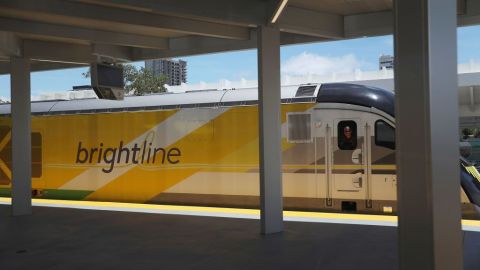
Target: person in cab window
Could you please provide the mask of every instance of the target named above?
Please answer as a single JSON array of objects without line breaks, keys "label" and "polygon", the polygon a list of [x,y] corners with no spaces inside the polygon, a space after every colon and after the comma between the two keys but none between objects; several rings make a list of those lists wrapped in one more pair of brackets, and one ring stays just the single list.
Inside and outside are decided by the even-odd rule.
[{"label": "person in cab window", "polygon": [[356,146],[355,143],[352,133],[352,128],[348,125],[343,128],[343,139],[341,142],[340,148],[343,149],[347,150],[351,150],[355,149]]}]

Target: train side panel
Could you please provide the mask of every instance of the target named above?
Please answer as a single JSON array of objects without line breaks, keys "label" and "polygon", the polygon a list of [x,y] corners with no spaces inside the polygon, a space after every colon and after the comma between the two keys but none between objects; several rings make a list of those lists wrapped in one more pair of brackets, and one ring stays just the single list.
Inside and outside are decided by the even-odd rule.
[{"label": "train side panel", "polygon": [[[259,184],[258,171],[258,106],[239,106],[220,108],[207,108],[98,114],[57,115],[33,117],[32,131],[41,134],[41,172],[33,181],[33,189],[38,191],[37,197],[47,198],[127,202],[252,207],[258,207]],[[334,175],[328,175],[326,160],[328,149],[338,152],[334,145],[327,147],[327,142],[335,138],[334,134],[326,140],[325,124],[335,118],[349,118],[347,111],[315,110],[316,103],[282,104],[282,144],[284,201],[286,209],[319,209],[344,210],[344,202],[357,204],[356,210],[380,210],[382,205],[369,209],[362,207],[368,199],[375,201],[393,201],[392,184],[392,173],[374,174],[369,184],[371,198],[352,192],[355,185],[351,180],[359,164],[345,164],[333,163]],[[312,120],[301,124],[309,125],[312,136],[306,140],[296,140],[288,137],[305,135],[291,135],[293,122],[286,121],[288,117],[298,115],[310,116]],[[393,164],[390,160],[377,164],[389,152],[373,159],[372,171]],[[1,190],[7,195],[10,184],[7,170],[0,183]],[[370,114],[355,112],[356,117],[371,123]],[[1,118],[0,124],[6,131],[9,127],[9,118]],[[346,160],[351,160],[354,151],[346,153]],[[383,185],[388,182],[388,187],[376,188],[377,181]],[[358,149],[362,148],[365,141],[358,139]],[[344,174],[336,172],[340,168],[350,173]],[[372,148],[372,153],[384,151]],[[344,185],[353,185],[350,190]],[[318,113],[320,120],[314,118]],[[329,199],[333,199],[333,203],[329,204]]]}]

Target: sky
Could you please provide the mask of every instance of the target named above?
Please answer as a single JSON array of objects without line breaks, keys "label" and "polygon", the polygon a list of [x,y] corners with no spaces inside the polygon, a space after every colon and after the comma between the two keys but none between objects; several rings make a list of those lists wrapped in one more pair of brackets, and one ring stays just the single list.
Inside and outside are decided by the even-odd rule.
[{"label": "sky", "polygon": [[[393,54],[393,36],[379,36],[381,37],[363,38],[348,40],[285,46],[281,48],[281,72],[286,75],[299,76],[310,74],[350,73],[358,69],[365,71],[378,69],[378,58],[383,54]],[[257,79],[256,50],[246,50],[242,51],[202,55],[180,58],[188,62],[188,83],[213,82],[224,80],[236,81],[242,79],[253,80]],[[86,71],[86,67],[62,70],[41,72],[34,72],[31,76],[32,96],[37,96],[43,93],[54,92],[60,92],[72,89],[73,85],[87,85],[91,82],[80,75]],[[458,28],[457,34],[458,45],[458,63],[467,63],[471,61],[480,62],[480,26]],[[9,76],[0,75],[0,98],[10,100],[10,87]],[[143,66],[143,62],[136,62],[136,66]]]}]

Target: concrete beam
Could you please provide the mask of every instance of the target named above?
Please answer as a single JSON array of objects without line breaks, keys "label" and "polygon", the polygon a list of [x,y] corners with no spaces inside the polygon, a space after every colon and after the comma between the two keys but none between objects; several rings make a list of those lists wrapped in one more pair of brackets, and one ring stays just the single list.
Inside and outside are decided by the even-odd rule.
[{"label": "concrete beam", "polygon": [[290,45],[295,44],[310,43],[315,42],[329,41],[333,40],[329,38],[317,37],[308,35],[304,35],[291,33],[281,32],[280,37],[280,41],[281,45]]},{"label": "concrete beam", "polygon": [[127,62],[132,61],[133,58],[132,53],[132,48],[128,47],[119,46],[103,44],[93,44],[91,50],[92,48],[92,54],[98,57],[103,57],[113,59],[117,62]]},{"label": "concrete beam", "polygon": [[[389,35],[393,33],[394,18],[393,11],[381,11],[383,12],[378,12],[354,15],[345,16],[344,20],[345,38],[352,38],[385,35]],[[474,0],[459,0],[457,3],[458,10],[457,15],[457,26],[461,27],[462,26],[476,25],[480,24],[480,1]]]},{"label": "concrete beam", "polygon": [[94,43],[98,43],[118,45],[137,47],[163,49],[168,49],[168,42],[166,38],[162,38],[149,36],[122,33],[109,31],[97,30],[87,28],[77,27],[55,24],[36,22],[32,21],[0,17],[0,31],[5,31],[25,34],[29,34],[46,37],[55,37],[86,41]]},{"label": "concrete beam", "polygon": [[344,32],[345,38],[356,38],[360,37],[371,36],[388,35],[393,33],[393,23],[394,25],[393,12],[391,11],[386,11],[382,12],[379,12],[363,14],[344,16]]},{"label": "concrete beam", "polygon": [[87,64],[97,59],[92,54],[92,49],[90,45],[75,44],[71,44],[59,42],[53,42],[33,40],[24,40],[24,56],[34,60],[39,60],[55,62]]},{"label": "concrete beam", "polygon": [[0,15],[10,17],[21,18],[44,22],[60,22],[67,24],[83,27],[87,26],[98,29],[107,28],[114,28],[117,32],[134,31],[148,31],[153,35],[157,34],[164,35],[158,31],[170,31],[178,33],[232,39],[248,39],[249,35],[249,28],[241,26],[228,25],[184,18],[156,14],[149,12],[144,12],[132,10],[66,1],[54,0],[18,0],[14,1],[4,0],[0,0]]},{"label": "concrete beam", "polygon": [[[178,5],[176,0],[164,0],[160,1],[138,0],[86,0],[84,1],[134,8],[139,8],[165,14],[186,16],[190,18],[194,18],[254,26],[260,25],[266,23],[268,19],[264,14],[269,14],[269,9],[271,9],[271,1],[245,0],[232,0],[228,1],[218,0],[205,0],[200,2],[195,0],[185,0],[181,2],[185,5]],[[320,22],[326,20],[327,25],[331,25],[331,21],[335,21],[344,17],[343,16],[332,14],[322,14],[318,12],[310,11],[313,16],[303,16],[299,22],[290,23],[288,20],[280,30],[292,33],[298,33],[322,37],[339,38],[339,37],[352,38],[367,36],[389,35],[393,33],[393,11],[387,11],[378,12],[345,16],[343,20],[344,28],[342,31],[338,31],[337,26],[331,26],[326,29],[322,29],[324,26],[320,23],[314,23],[315,21]],[[475,11],[480,4],[477,0],[457,0],[457,4],[459,17],[459,26],[471,25],[480,23],[480,18],[476,18],[479,12]],[[295,7],[287,6],[282,17],[295,12]],[[326,30],[325,33],[320,30]]]},{"label": "concrete beam", "polygon": [[180,6],[177,0],[163,0],[159,1],[141,0],[80,0],[80,2],[91,3],[95,3],[99,5],[114,7],[120,7],[128,9],[152,12],[165,15],[186,17],[192,19],[204,20],[212,22],[216,22],[233,24],[247,26],[254,26],[267,23],[267,16],[268,2],[260,0],[204,0],[200,1],[196,0],[183,0]]},{"label": "concrete beam", "polygon": [[307,35],[324,38],[336,39],[340,39],[344,37],[344,23],[343,16],[334,14],[323,13],[294,7],[287,7],[278,22],[281,31],[291,33]]},{"label": "concrete beam", "polygon": [[[171,38],[169,45],[170,49],[166,50],[157,50],[133,48],[133,57],[135,61],[150,59],[157,59],[173,57],[181,57],[193,55],[213,53],[251,49],[256,48],[257,44],[256,31],[252,31],[250,40],[240,41],[203,37],[193,37]],[[315,42],[324,41],[328,39],[302,35],[287,33],[281,33],[281,45],[285,45]]]},{"label": "concrete beam", "polygon": [[255,40],[236,41],[223,39],[189,36],[190,37],[175,38],[169,39],[169,45],[170,49],[161,51],[160,50],[142,49],[133,48],[133,56],[136,61],[140,60],[155,59],[184,56],[203,54],[222,52],[238,50],[251,49],[256,48]]},{"label": "concrete beam", "polygon": [[466,8],[467,4],[467,0],[457,0],[457,14],[460,15],[466,14],[467,6]]},{"label": "concrete beam", "polygon": [[122,62],[133,61],[131,48],[113,45],[97,44],[90,45],[56,42],[33,40],[23,40],[24,55],[30,59],[40,61],[68,63],[82,65],[91,63],[92,61],[96,61],[99,56],[115,59]]},{"label": "concrete beam", "polygon": [[[182,1],[182,5],[178,5],[177,1],[172,0],[154,1],[118,0],[96,1],[87,0],[89,3],[93,2],[105,5],[116,6],[120,6],[126,8],[137,8],[175,16],[185,16],[193,19],[197,19],[213,21],[231,24],[239,24],[247,26],[256,26],[265,24],[269,22],[273,8],[276,7],[279,1],[237,0],[206,0],[202,1],[188,0]],[[287,6],[284,10],[278,22],[280,26],[281,31],[318,37],[333,38],[337,39],[343,37],[343,16],[318,12]]]},{"label": "concrete beam", "polygon": [[480,2],[475,0],[466,0],[465,4],[465,8],[463,12],[458,17],[458,25],[461,26],[477,25],[480,24]]},{"label": "concrete beam", "polygon": [[[148,59],[154,59],[183,56],[238,50],[252,49],[256,48],[256,32],[253,31],[250,39],[241,41],[215,38],[192,36],[180,38],[174,38],[169,40],[169,50],[162,50],[143,48],[134,48],[103,44],[92,44],[94,45],[32,40],[23,40],[25,55],[34,60],[31,66],[32,71],[38,71],[45,67],[46,70],[67,68],[78,66],[87,65],[92,61],[96,61],[98,57],[114,58],[121,62],[130,61],[140,61]],[[321,38],[287,33],[281,33],[281,44],[285,45],[292,44],[312,42],[326,40]],[[0,74],[9,73],[7,65],[0,65]]]},{"label": "concrete beam", "polygon": [[[31,72],[42,71],[65,69],[73,68],[86,67],[90,65],[85,64],[63,63],[57,62],[35,61],[30,61],[30,70]],[[0,75],[10,74],[11,71],[10,66],[10,62],[0,61]]]}]

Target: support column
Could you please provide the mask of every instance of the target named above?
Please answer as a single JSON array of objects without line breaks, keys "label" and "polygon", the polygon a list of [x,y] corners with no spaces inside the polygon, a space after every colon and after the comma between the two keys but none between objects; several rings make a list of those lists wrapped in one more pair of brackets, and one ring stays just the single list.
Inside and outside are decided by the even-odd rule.
[{"label": "support column", "polygon": [[266,235],[283,231],[283,218],[281,156],[281,113],[280,108],[281,104],[280,83],[280,33],[278,28],[274,26],[258,26],[258,80],[259,110],[259,139],[260,187],[261,232]]},{"label": "support column", "polygon": [[12,153],[12,216],[25,215],[31,214],[31,118],[30,75],[30,64],[28,59],[17,57],[11,57],[11,107],[12,129],[11,133]]},{"label": "support column", "polygon": [[395,65],[397,168],[398,180],[399,243],[400,269],[410,270],[415,269],[463,269],[461,230],[459,165],[457,61],[456,34],[456,0],[396,0],[394,5],[395,11]]}]

